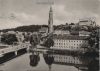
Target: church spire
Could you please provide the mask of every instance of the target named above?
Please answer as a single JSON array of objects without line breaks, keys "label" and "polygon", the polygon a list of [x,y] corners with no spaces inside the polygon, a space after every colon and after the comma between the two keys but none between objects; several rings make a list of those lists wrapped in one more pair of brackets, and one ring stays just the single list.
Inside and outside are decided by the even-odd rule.
[{"label": "church spire", "polygon": [[49,16],[48,25],[48,33],[52,33],[53,31],[53,13],[52,6],[50,6]]},{"label": "church spire", "polygon": [[52,10],[52,6],[50,6],[50,12],[54,12]]}]

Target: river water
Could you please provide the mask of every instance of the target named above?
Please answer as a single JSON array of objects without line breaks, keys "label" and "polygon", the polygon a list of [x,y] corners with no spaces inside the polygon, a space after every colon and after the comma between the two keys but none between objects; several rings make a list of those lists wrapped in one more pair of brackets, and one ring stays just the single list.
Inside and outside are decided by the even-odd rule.
[{"label": "river water", "polygon": [[[27,53],[11,60],[0,65],[0,71],[49,71],[48,63],[47,65],[45,62],[43,56],[43,54],[38,55],[40,56],[40,60],[37,66],[32,66],[34,67],[30,66],[30,60],[29,56],[32,54],[29,53]],[[83,60],[79,59],[76,57],[74,57],[66,55],[52,55],[56,57],[58,57],[56,59],[55,57],[55,62],[53,62],[53,64],[51,66],[51,71],[91,71],[86,69],[87,70],[79,70],[79,66],[80,67],[82,63],[84,63],[84,58]],[[58,58],[62,59],[60,60],[59,62],[59,59],[57,63],[57,59]],[[66,57],[67,57],[67,61],[66,62]],[[90,59],[85,59],[85,60],[89,60]],[[98,70],[93,70],[96,71],[100,71]],[[65,60],[63,59],[64,57],[65,59]],[[64,62],[63,61],[65,61],[65,65]],[[76,64],[75,62],[76,60]],[[88,62],[90,61],[86,61]],[[95,65],[94,66],[95,68]]]}]

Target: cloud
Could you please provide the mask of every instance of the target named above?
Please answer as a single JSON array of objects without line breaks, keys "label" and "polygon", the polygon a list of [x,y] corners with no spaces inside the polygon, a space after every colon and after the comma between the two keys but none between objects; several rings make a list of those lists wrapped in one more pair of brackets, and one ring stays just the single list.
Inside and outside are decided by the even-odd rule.
[{"label": "cloud", "polygon": [[19,22],[14,20],[4,19],[0,19],[0,29],[5,29],[10,28],[14,28],[18,26],[19,26],[23,25]]},{"label": "cloud", "polygon": [[[62,5],[54,5],[54,21],[58,21],[59,19],[59,22],[55,22],[55,24],[65,24],[67,22],[68,23],[75,22],[75,23],[79,21],[79,19],[87,18],[91,18],[94,19],[98,18],[98,14],[96,13],[85,10],[84,11],[82,10],[83,11],[79,10],[75,10],[71,11],[71,12],[66,10],[66,5],[60,4]],[[62,23],[60,23],[61,20]]]},{"label": "cloud", "polygon": [[48,18],[45,18],[45,15],[44,17],[39,15],[38,13],[36,14],[30,14],[23,12],[18,13],[20,12],[14,12],[4,15],[0,16],[0,29],[13,28],[18,26],[29,25],[35,24],[36,26],[36,24],[40,25],[44,24],[48,24]]},{"label": "cloud", "polygon": [[[22,12],[24,13],[14,13],[16,12],[13,13],[16,18],[15,20],[19,21],[23,23],[23,25],[27,25],[36,24],[46,24],[47,23],[47,19],[44,19],[46,18],[37,14],[39,13],[35,14],[29,14]],[[41,15],[42,15],[42,14],[41,13]]]},{"label": "cloud", "polygon": [[[42,4],[40,5],[36,3],[38,1],[36,0],[0,0],[0,22],[1,28],[8,28],[18,26],[37,24],[41,25],[42,24],[48,24],[49,10],[49,6],[51,5],[42,5]],[[94,17],[98,19],[98,22],[100,18],[99,16],[100,14],[98,8],[100,9],[99,4],[100,4],[99,0],[54,0],[55,4],[53,5],[54,23],[55,24],[65,24],[67,21],[68,23],[75,22],[79,22],[77,21],[81,18],[89,18]],[[7,25],[8,24],[10,25]]]}]

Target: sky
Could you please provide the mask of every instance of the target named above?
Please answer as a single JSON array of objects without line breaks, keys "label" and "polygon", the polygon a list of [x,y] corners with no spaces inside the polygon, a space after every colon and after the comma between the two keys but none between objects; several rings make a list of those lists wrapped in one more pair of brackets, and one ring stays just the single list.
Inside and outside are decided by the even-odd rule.
[{"label": "sky", "polygon": [[49,12],[50,7],[52,4],[53,12],[53,24],[56,25],[68,23],[72,23],[70,22],[76,23],[80,20],[78,19],[87,19],[85,18],[95,20],[98,25],[100,24],[100,0],[0,0],[0,29],[14,28],[19,26],[30,25],[36,24],[40,25],[45,24],[47,25],[48,24]]}]

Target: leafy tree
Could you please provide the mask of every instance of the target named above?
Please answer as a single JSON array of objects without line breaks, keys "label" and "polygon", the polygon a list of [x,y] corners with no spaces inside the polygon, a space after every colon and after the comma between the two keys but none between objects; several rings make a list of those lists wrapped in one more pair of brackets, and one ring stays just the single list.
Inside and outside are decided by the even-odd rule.
[{"label": "leafy tree", "polygon": [[90,37],[89,39],[88,37],[88,43],[90,44],[90,48],[91,46],[92,48],[95,43],[95,39]]},{"label": "leafy tree", "polygon": [[1,41],[2,43],[10,45],[14,43],[14,42],[18,42],[18,40],[15,34],[3,34],[1,37]]},{"label": "leafy tree", "polygon": [[92,33],[88,39],[88,42],[90,46],[89,45],[88,50],[85,54],[86,56],[97,57],[99,56],[99,36],[97,31],[95,31],[99,29],[94,29],[96,30],[92,30]]},{"label": "leafy tree", "polygon": [[35,46],[39,43],[39,39],[38,35],[34,34],[35,35],[31,35],[30,38],[30,43],[34,46]]},{"label": "leafy tree", "polygon": [[54,46],[54,42],[52,38],[51,37],[47,39],[44,44],[45,47],[50,48],[52,46]]},{"label": "leafy tree", "polygon": [[72,25],[76,25],[73,23],[69,24]]},{"label": "leafy tree", "polygon": [[68,23],[65,24],[68,25]]}]

